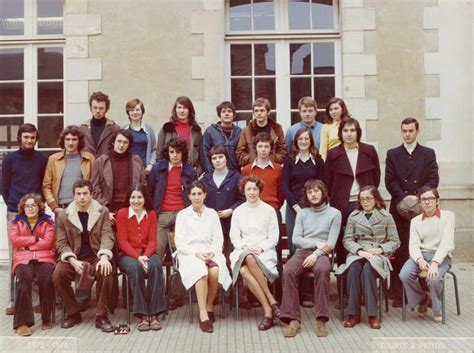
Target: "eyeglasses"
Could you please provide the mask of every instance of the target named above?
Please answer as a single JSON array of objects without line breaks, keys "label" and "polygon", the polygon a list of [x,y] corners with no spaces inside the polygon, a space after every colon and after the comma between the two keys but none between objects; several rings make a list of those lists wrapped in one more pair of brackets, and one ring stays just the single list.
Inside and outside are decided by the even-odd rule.
[{"label": "eyeglasses", "polygon": [[36,204],[25,204],[24,207],[26,209],[35,209],[39,206]]},{"label": "eyeglasses", "polygon": [[374,197],[360,197],[359,200],[361,202],[368,202],[374,200]]},{"label": "eyeglasses", "polygon": [[420,200],[422,202],[432,202],[436,200],[436,197],[432,196],[430,197],[421,197]]}]

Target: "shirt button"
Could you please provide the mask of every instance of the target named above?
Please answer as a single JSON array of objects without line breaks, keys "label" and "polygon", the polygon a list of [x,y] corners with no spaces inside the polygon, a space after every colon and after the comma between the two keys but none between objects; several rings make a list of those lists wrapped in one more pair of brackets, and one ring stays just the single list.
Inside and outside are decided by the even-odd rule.
[{"label": "shirt button", "polygon": [[417,180],[414,180],[415,185],[417,182]]}]

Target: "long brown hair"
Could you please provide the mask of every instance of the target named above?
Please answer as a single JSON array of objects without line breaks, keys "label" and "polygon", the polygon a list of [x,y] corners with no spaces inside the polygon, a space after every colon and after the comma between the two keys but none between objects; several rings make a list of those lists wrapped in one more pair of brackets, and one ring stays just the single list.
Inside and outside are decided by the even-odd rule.
[{"label": "long brown hair", "polygon": [[369,191],[372,196],[374,197],[375,201],[375,208],[379,209],[386,209],[386,205],[380,193],[376,187],[372,185],[368,185],[361,188],[358,195],[357,204],[357,209],[362,210],[363,210],[363,208],[360,201],[360,197],[361,193],[365,191]]},{"label": "long brown hair", "polygon": [[333,123],[334,119],[330,116],[329,111],[331,105],[336,103],[339,104],[342,110],[341,115],[341,121],[346,118],[348,118],[351,116],[343,99],[336,97],[334,97],[329,100],[325,110],[326,112],[326,120],[325,122],[329,124]]},{"label": "long brown hair", "polygon": [[316,159],[319,153],[319,152],[314,142],[314,140],[311,129],[307,127],[303,127],[303,128],[298,129],[294,137],[292,147],[290,154],[290,158],[295,159],[299,152],[298,143],[298,139],[303,133],[307,132],[309,136],[310,140],[310,144],[309,151],[312,158]]},{"label": "long brown hair", "polygon": [[185,96],[181,96],[176,99],[172,109],[170,120],[173,122],[179,121],[176,113],[176,109],[178,104],[185,106],[189,111],[188,119],[189,123],[191,126],[196,124],[196,116],[195,118],[196,113],[192,102],[189,97]]}]

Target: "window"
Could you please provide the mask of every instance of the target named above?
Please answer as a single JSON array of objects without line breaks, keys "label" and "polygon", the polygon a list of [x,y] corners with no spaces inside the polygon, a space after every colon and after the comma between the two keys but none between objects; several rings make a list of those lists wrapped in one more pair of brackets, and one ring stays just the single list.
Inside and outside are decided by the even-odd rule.
[{"label": "window", "polygon": [[324,121],[324,112],[327,102],[331,97],[340,95],[341,67],[340,40],[337,0],[278,0],[274,1],[228,0],[227,5],[227,29],[225,39],[227,44],[228,62],[227,72],[228,82],[226,95],[236,104],[238,125],[245,125],[252,117],[251,105],[257,97],[265,97],[270,100],[273,110],[273,116],[286,128],[299,120],[297,103],[302,96],[312,96],[318,103],[318,120]]},{"label": "window", "polygon": [[63,6],[61,0],[0,0],[0,160],[6,151],[17,148],[16,134],[20,125],[26,122],[34,123],[38,128],[41,138],[37,147],[44,150],[58,150],[56,140],[64,124],[64,63],[63,46],[64,42],[63,31]]}]

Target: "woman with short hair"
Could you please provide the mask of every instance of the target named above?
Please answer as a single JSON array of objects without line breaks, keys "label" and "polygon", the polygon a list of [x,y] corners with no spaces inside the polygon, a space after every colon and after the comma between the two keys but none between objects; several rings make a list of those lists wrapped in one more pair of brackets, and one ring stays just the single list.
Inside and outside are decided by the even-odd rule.
[{"label": "woman with short hair", "polygon": [[348,253],[345,264],[340,267],[336,273],[341,274],[348,270],[348,295],[349,299],[348,310],[349,315],[344,323],[344,327],[351,328],[361,322],[361,298],[363,295],[368,317],[368,324],[373,329],[380,329],[381,325],[377,315],[377,286],[376,281],[377,277],[389,281],[390,272],[392,268],[389,258],[397,250],[400,245],[397,229],[392,216],[385,208],[385,203],[378,190],[375,186],[369,185],[360,189],[358,196],[357,207],[350,215],[348,219],[343,240],[343,244]]},{"label": "woman with short hair", "polygon": [[20,336],[29,336],[33,333],[30,328],[34,325],[34,315],[31,296],[32,284],[36,276],[38,284],[42,319],[42,330],[52,329],[52,311],[54,303],[54,288],[52,277],[55,261],[55,230],[54,223],[50,216],[45,214],[45,205],[41,195],[34,193],[29,193],[22,197],[18,205],[18,215],[13,219],[9,236],[13,248],[12,263],[12,269],[17,279],[16,296],[14,310],[13,327]]},{"label": "woman with short hair", "polygon": [[232,283],[226,264],[225,258],[222,253],[223,239],[222,230],[218,215],[216,211],[205,206],[204,201],[207,194],[207,188],[203,181],[193,181],[186,190],[191,202],[190,206],[184,209],[177,214],[175,230],[176,255],[178,262],[178,268],[184,287],[188,290],[193,286],[195,287],[199,310],[199,325],[201,330],[206,333],[213,333],[213,324],[215,320],[214,309],[214,302],[219,290],[219,283],[226,291]]},{"label": "woman with short hair", "polygon": [[234,285],[240,274],[250,290],[263,307],[264,317],[258,326],[258,330],[268,330],[274,325],[273,319],[279,315],[279,310],[276,300],[270,290],[267,281],[272,283],[278,278],[276,246],[278,242],[279,233],[277,217],[273,207],[260,200],[260,194],[263,190],[264,185],[260,178],[253,176],[245,176],[239,185],[247,201],[235,209],[231,222],[230,237],[235,250],[230,254],[230,258]]}]

